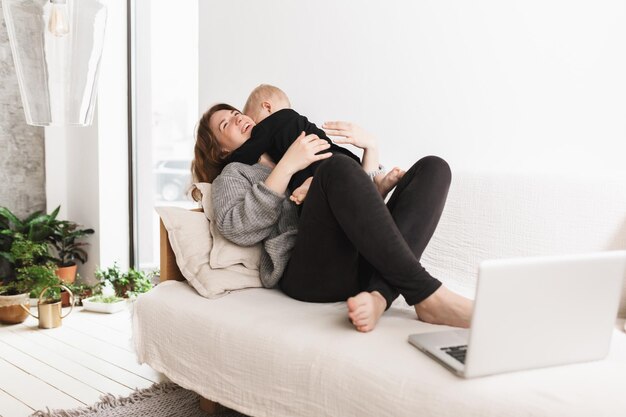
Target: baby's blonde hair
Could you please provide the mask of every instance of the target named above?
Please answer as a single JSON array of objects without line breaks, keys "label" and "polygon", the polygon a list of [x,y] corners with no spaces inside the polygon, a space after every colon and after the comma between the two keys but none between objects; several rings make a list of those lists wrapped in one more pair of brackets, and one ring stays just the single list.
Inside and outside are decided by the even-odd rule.
[{"label": "baby's blonde hair", "polygon": [[[284,100],[289,108],[291,106],[290,101],[285,93],[277,87],[267,84],[261,84],[252,91],[247,100],[243,109],[243,113],[252,117],[258,113],[260,105],[263,101],[274,99],[279,100]],[[250,114],[251,110],[254,114]]]}]

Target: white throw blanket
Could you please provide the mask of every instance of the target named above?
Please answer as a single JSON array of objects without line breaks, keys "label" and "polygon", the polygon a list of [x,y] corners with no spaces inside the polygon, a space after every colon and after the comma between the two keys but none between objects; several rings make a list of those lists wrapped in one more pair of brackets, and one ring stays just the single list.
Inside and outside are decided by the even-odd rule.
[{"label": "white throw blanket", "polygon": [[171,281],[160,285],[136,301],[133,322],[134,339],[140,361],[148,364],[182,386],[248,415],[271,417],[372,416],[414,417],[418,415],[444,417],[472,416],[489,417],[587,417],[591,416],[622,417],[626,416],[626,335],[616,330],[609,357],[602,361],[513,373],[470,380],[458,378],[407,342],[407,336],[412,333],[447,329],[417,321],[411,309],[392,308],[382,317],[376,330],[365,334],[356,332],[348,321],[345,303],[317,304],[295,301],[276,290],[260,289],[241,290],[215,300],[204,299],[185,283]]}]

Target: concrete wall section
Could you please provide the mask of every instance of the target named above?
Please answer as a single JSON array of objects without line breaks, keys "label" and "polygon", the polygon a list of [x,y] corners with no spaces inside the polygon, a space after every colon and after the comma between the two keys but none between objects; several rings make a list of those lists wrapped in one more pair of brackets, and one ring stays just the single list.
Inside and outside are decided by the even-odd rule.
[{"label": "concrete wall section", "polygon": [[26,124],[6,27],[0,4],[0,206],[5,206],[21,217],[35,211],[46,210],[44,149],[44,129],[30,126]]}]

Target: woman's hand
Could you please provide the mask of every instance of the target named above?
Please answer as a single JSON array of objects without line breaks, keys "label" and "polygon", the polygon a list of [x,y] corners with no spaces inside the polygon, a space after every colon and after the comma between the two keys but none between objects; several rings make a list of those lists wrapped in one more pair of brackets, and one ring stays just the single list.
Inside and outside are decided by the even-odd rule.
[{"label": "woman's hand", "polygon": [[265,185],[273,191],[280,194],[284,193],[291,178],[295,173],[307,167],[312,163],[332,156],[332,153],[328,152],[320,154],[316,154],[331,147],[328,141],[324,140],[313,134],[305,136],[303,131],[296,140],[291,145],[265,181]]},{"label": "woman's hand", "polygon": [[338,144],[350,144],[364,150],[361,165],[366,172],[371,172],[379,169],[379,155],[377,141],[375,137],[357,125],[349,122],[337,121],[325,122],[322,127],[329,136],[340,137],[332,140]]},{"label": "woman's hand", "polygon": [[339,121],[331,121],[323,123],[322,129],[330,136],[341,137],[333,140],[336,144],[350,144],[362,149],[373,149],[377,148],[377,141],[375,137],[357,125],[349,122]]},{"label": "woman's hand", "polygon": [[330,152],[320,154],[316,154],[331,147],[331,145],[325,140],[320,138],[314,134],[306,135],[303,131],[299,136],[290,146],[277,165],[282,167],[291,175],[307,167],[312,163],[333,156]]}]

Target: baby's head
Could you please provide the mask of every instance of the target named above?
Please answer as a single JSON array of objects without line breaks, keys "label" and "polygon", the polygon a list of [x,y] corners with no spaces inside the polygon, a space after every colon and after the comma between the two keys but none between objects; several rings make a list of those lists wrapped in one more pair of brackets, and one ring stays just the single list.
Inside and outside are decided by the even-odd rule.
[{"label": "baby's head", "polygon": [[292,107],[285,93],[280,89],[274,86],[266,84],[261,84],[253,90],[249,96],[243,109],[243,113],[253,119],[257,124],[271,114],[279,110]]}]

